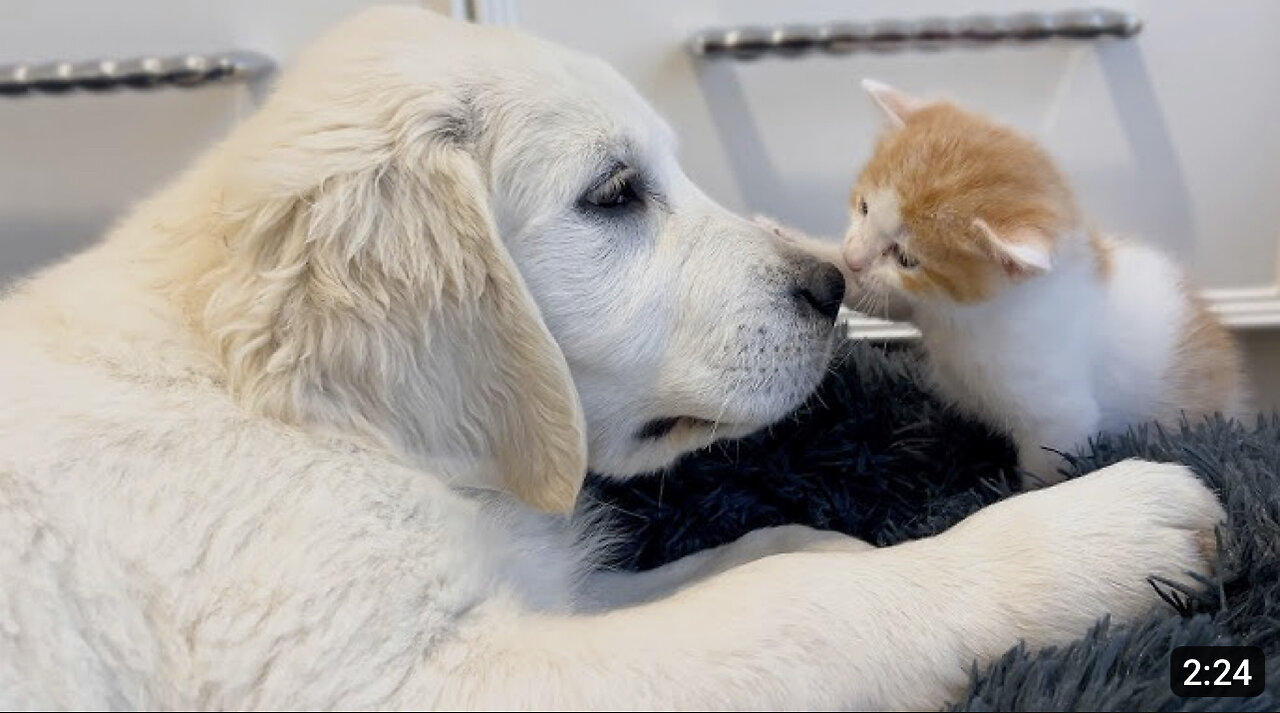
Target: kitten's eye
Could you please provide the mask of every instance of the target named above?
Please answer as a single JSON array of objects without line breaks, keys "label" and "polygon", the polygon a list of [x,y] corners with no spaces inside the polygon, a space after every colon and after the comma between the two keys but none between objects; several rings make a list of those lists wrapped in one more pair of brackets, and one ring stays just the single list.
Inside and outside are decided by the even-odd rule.
[{"label": "kitten's eye", "polygon": [[865,198],[859,199],[859,212],[865,217],[868,213],[868,206]]},{"label": "kitten's eye", "polygon": [[905,269],[913,269],[919,266],[920,263],[918,259],[904,250],[899,244],[894,243],[885,251],[894,257],[899,266]]},{"label": "kitten's eye", "polygon": [[582,202],[599,209],[610,211],[624,208],[640,201],[640,196],[637,186],[637,172],[630,168],[622,168],[588,191],[582,198]]}]

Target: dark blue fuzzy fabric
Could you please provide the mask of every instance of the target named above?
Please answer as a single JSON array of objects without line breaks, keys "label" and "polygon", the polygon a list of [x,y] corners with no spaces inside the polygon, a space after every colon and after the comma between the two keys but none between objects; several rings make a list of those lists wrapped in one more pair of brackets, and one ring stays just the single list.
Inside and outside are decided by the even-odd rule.
[{"label": "dark blue fuzzy fabric", "polygon": [[[1013,453],[1009,442],[942,406],[921,391],[914,352],[852,343],[844,344],[830,374],[811,401],[790,418],[761,433],[688,456],[663,475],[620,482],[591,479],[585,496],[606,504],[625,537],[618,554],[621,566],[641,569],[659,565],[705,547],[726,543],[758,527],[792,523],[837,530],[883,545],[940,532],[976,509],[1014,493]],[[969,692],[954,705],[957,710],[1271,710],[1280,709],[1280,417],[1271,414],[1247,425],[1217,419],[1166,430],[1151,427],[1100,439],[1072,459],[1076,475],[1131,457],[1187,463],[1224,498],[1229,519],[1221,534],[1222,577],[1208,592],[1164,591],[1171,605],[1142,623],[1121,627],[1100,625],[1071,646],[1029,654],[1018,647],[975,675]],[[1169,689],[1169,651],[1179,645],[1247,643],[1262,647],[1267,657],[1267,692],[1253,699],[1179,699]]]}]

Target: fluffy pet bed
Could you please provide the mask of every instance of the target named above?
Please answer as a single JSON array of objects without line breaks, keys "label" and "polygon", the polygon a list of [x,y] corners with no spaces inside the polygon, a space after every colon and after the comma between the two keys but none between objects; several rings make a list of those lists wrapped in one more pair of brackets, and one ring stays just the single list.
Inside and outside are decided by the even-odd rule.
[{"label": "fluffy pet bed", "polygon": [[[664,475],[618,483],[592,479],[586,495],[607,505],[624,536],[618,554],[620,567],[645,569],[736,538],[753,529],[792,522],[841,531],[883,545],[935,533],[1016,490],[1011,444],[938,404],[920,390],[918,360],[912,351],[847,342],[817,395],[791,418],[766,431],[686,457]],[[1137,625],[1120,627],[1102,622],[1071,646],[1032,653],[1016,647],[986,669],[975,671],[969,692],[953,704],[956,710],[1277,710],[1280,706],[1280,416],[1272,414],[1250,425],[1213,419],[1168,430],[1148,426],[1120,436],[1102,438],[1072,458],[1075,473],[1085,473],[1129,457],[1187,463],[1223,497],[1230,518],[1221,533],[1223,577],[1203,594],[1163,590],[1170,605]],[[1169,655],[1175,646],[1243,644],[1262,646],[1267,659],[1267,692],[1255,698],[1178,698],[1169,689]]]}]

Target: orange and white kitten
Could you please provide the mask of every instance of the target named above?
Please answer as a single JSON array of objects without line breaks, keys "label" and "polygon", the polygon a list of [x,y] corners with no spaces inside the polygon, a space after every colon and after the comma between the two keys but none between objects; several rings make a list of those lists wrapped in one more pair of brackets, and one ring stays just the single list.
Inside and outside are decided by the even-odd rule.
[{"label": "orange and white kitten", "polygon": [[1025,485],[1059,481],[1060,453],[1071,453],[1094,435],[1154,419],[1168,421],[1218,412],[1237,414],[1245,403],[1240,358],[1230,335],[1212,318],[1176,264],[1149,246],[1095,232],[1082,219],[1066,181],[1043,150],[1019,133],[944,101],[923,102],[875,81],[862,84],[891,121],[851,193],[851,221],[842,249],[854,291],[905,300],[922,335],[933,381],[942,397],[1014,438]]}]

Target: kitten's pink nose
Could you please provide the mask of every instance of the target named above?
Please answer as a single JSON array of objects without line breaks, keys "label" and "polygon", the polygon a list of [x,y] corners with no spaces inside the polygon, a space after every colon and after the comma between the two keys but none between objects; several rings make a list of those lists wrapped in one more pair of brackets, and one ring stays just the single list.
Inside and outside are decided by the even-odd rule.
[{"label": "kitten's pink nose", "polygon": [[847,268],[853,273],[857,273],[867,268],[871,261],[871,257],[866,251],[849,241],[846,241],[842,249],[842,256]]}]

